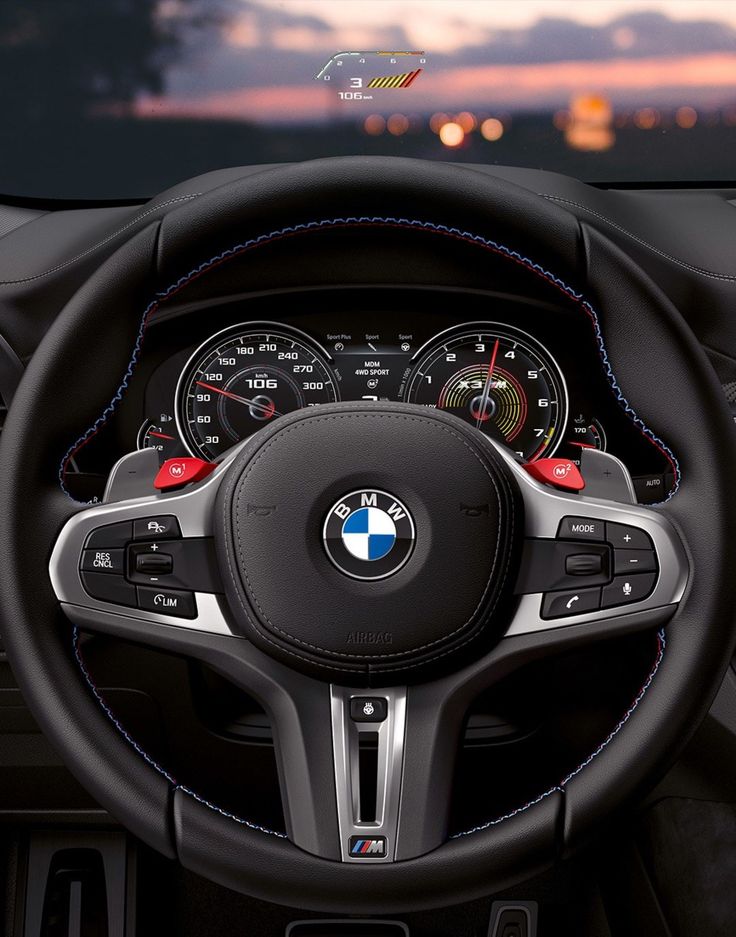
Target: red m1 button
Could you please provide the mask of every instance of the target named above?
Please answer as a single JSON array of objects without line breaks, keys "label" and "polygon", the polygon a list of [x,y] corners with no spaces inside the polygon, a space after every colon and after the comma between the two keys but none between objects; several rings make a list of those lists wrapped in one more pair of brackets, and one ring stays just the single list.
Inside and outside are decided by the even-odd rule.
[{"label": "red m1 button", "polygon": [[162,491],[175,489],[191,483],[197,482],[205,478],[216,468],[216,464],[192,457],[166,460],[160,468],[154,481],[154,487]]},{"label": "red m1 button", "polygon": [[566,491],[581,491],[585,486],[585,482],[576,464],[570,460],[551,458],[543,458],[531,463],[526,464],[522,467],[536,480],[545,484],[549,484]]}]

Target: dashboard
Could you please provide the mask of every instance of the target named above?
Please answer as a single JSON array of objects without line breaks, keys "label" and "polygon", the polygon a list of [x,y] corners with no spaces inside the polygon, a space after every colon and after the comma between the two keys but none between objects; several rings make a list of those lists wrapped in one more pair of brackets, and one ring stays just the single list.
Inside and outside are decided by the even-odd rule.
[{"label": "dashboard", "polygon": [[119,457],[135,448],[156,448],[163,458],[191,455],[212,461],[283,414],[340,400],[402,401],[449,411],[504,444],[525,462],[555,455],[578,461],[583,447],[607,450],[621,459],[630,470],[640,503],[662,501],[674,483],[663,455],[640,434],[625,415],[606,378],[591,324],[577,312],[532,297],[474,290],[438,288],[335,287],[232,296],[160,310],[147,329],[140,362],[115,418],[69,466],[65,484],[73,495],[84,500],[100,499],[108,471]]}]

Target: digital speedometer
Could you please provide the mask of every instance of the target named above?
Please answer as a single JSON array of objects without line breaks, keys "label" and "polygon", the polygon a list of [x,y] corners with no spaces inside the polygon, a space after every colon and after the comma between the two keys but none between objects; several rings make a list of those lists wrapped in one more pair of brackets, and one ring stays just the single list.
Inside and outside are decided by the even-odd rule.
[{"label": "digital speedometer", "polygon": [[441,333],[420,349],[415,356],[416,364],[409,377],[404,397],[407,401],[444,410],[457,416],[506,445],[527,461],[551,454],[559,444],[567,416],[567,391],[561,371],[548,351],[530,336],[509,326],[492,323],[475,323]]},{"label": "digital speedometer", "polygon": [[196,350],[183,370],[177,388],[176,417],[181,437],[192,454],[213,461],[234,445],[282,415],[306,407],[339,400],[337,376],[330,366],[328,353],[299,330],[267,323],[258,323],[234,327],[212,337]]}]

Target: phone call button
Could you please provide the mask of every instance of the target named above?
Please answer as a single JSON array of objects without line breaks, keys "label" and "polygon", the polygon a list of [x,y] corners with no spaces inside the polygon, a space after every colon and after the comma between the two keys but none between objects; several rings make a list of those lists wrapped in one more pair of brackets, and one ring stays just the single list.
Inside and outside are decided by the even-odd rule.
[{"label": "phone call button", "polygon": [[547,619],[564,617],[597,610],[601,608],[601,588],[588,588],[585,589],[551,593],[545,594],[542,605],[542,617]]}]

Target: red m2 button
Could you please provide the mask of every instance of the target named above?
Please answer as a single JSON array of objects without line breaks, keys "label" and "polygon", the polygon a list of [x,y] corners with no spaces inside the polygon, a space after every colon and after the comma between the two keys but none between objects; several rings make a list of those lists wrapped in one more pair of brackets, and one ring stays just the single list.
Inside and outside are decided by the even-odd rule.
[{"label": "red m2 button", "polygon": [[570,460],[551,458],[543,458],[531,463],[525,464],[524,469],[535,479],[545,484],[549,484],[566,491],[581,491],[585,486],[585,482],[576,464]]}]

